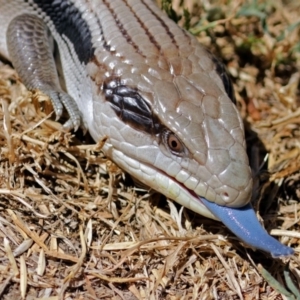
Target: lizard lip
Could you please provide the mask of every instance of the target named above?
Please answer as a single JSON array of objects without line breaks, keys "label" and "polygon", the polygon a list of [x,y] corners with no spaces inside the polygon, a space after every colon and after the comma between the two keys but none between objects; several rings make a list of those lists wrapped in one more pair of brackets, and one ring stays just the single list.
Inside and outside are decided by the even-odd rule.
[{"label": "lizard lip", "polygon": [[[251,205],[248,204],[240,208],[235,208],[217,205],[216,203],[211,202],[197,194],[175,178],[169,175],[164,171],[147,164],[140,162],[139,168],[128,168],[131,166],[128,162],[131,158],[115,148],[115,154],[113,157],[116,163],[125,166],[122,168],[126,169],[126,165],[129,173],[136,178],[143,178],[142,183],[158,191],[182,205],[198,213],[220,221],[234,233],[240,239],[247,244],[255,248],[260,249],[269,253],[274,257],[286,256],[291,255],[294,253],[293,249],[282,244],[268,234],[259,222]],[[177,192],[180,189],[184,190],[183,196],[182,200],[172,197],[180,194],[172,193],[172,181]],[[146,178],[140,175],[146,173]],[[161,180],[165,183],[158,185]],[[143,168],[140,167],[142,163]],[[153,174],[150,176],[147,174]]]}]

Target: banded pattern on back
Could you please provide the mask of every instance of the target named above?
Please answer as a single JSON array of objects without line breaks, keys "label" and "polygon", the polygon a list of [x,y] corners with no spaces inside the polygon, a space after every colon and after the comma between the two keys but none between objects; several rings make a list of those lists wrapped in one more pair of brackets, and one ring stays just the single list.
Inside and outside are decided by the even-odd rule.
[{"label": "banded pattern on back", "polygon": [[94,48],[92,44],[90,31],[89,27],[87,23],[82,17],[82,13],[75,7],[73,3],[66,1],[61,1],[27,0],[23,0],[29,3],[32,1],[42,10],[53,23],[55,27],[57,32],[61,35],[65,35],[70,41],[73,44],[77,54],[80,61],[86,64],[91,58],[93,54]]}]

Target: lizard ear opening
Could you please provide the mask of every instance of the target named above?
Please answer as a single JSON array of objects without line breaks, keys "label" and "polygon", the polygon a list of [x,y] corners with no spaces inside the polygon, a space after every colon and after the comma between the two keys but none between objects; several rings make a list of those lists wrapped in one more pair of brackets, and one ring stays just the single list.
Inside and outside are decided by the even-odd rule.
[{"label": "lizard ear opening", "polygon": [[236,105],[236,99],[235,97],[233,85],[228,73],[225,67],[222,62],[220,62],[217,58],[213,57],[213,61],[214,61],[216,67],[216,71],[220,77],[222,81],[226,92],[228,96],[235,105]]}]

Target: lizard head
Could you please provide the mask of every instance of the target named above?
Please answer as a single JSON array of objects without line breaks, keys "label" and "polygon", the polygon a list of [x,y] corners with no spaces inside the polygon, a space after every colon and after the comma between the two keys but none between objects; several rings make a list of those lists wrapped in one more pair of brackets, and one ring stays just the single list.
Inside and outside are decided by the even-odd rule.
[{"label": "lizard head", "polygon": [[270,253],[274,257],[293,255],[293,249],[282,244],[268,234],[260,224],[250,203],[252,188],[252,178],[245,147],[243,124],[235,106],[232,87],[227,75],[222,72],[219,65],[215,63],[215,67],[211,73],[195,71],[189,76],[180,75],[156,79],[152,77],[156,72],[152,69],[143,70],[143,79],[134,77],[135,71],[124,73],[132,75],[125,78],[109,77],[102,87],[103,101],[95,101],[93,126],[89,126],[92,136],[97,140],[104,135],[108,136],[108,140],[103,149],[110,158],[139,181],[190,209],[202,215],[222,221],[228,228],[242,240],[253,247]]},{"label": "lizard head", "polygon": [[[200,64],[190,72],[180,70],[176,75],[175,68],[167,70],[157,67],[140,65],[141,70],[136,65],[126,72],[122,70],[119,75],[127,73],[126,77],[118,76],[109,76],[104,82],[102,89],[105,101],[101,104],[103,108],[93,110],[103,112],[97,118],[99,122],[97,128],[104,128],[103,135],[109,136],[112,147],[108,154],[119,166],[143,183],[185,206],[206,216],[213,217],[199,201],[199,196],[223,206],[234,207],[242,207],[250,201],[252,190],[252,178],[245,147],[243,123],[235,106],[232,85],[222,66],[214,57],[210,56],[210,65],[205,67]],[[124,63],[124,68],[131,68]],[[211,54],[206,53],[206,57]]]},{"label": "lizard head", "polygon": [[[144,184],[196,212],[205,216],[220,220],[241,239],[254,247],[269,252],[274,256],[290,255],[294,251],[268,235],[259,222],[252,207],[249,203],[252,190],[252,177],[246,153],[243,124],[235,106],[232,86],[223,66],[194,38],[160,15],[159,10],[155,10],[151,1],[147,5],[142,3],[153,12],[149,20],[148,27],[128,26],[124,39],[119,36],[108,40],[104,51],[97,51],[94,61],[88,67],[88,74],[93,82],[94,96],[92,109],[83,109],[90,133],[96,141],[105,136],[109,137],[102,150],[124,170]],[[155,28],[155,38],[153,34]]]}]

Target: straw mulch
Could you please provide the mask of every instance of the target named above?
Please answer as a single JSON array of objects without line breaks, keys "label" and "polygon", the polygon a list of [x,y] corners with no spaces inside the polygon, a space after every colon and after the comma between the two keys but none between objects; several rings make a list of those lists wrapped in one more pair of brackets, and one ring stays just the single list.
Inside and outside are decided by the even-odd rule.
[{"label": "straw mulch", "polygon": [[219,223],[205,218],[179,206],[160,195],[136,188],[130,178],[101,154],[101,142],[95,144],[89,136],[80,131],[66,133],[61,131],[61,125],[51,113],[51,104],[45,96],[27,91],[11,67],[2,63],[0,67],[1,132],[0,189],[1,198],[0,207],[0,299],[7,299],[157,299],[296,299],[300,283],[299,255],[300,181],[300,95],[299,91],[300,43],[300,1],[227,2],[220,0],[210,3],[190,0],[183,1],[184,11],[177,0],[173,4],[177,14],[186,16],[178,22],[187,27],[206,45],[224,61],[234,81],[239,109],[245,121],[249,153],[255,176],[254,205],[266,229],[279,240],[295,249],[295,256],[284,260],[270,258],[267,254],[250,249]]}]

